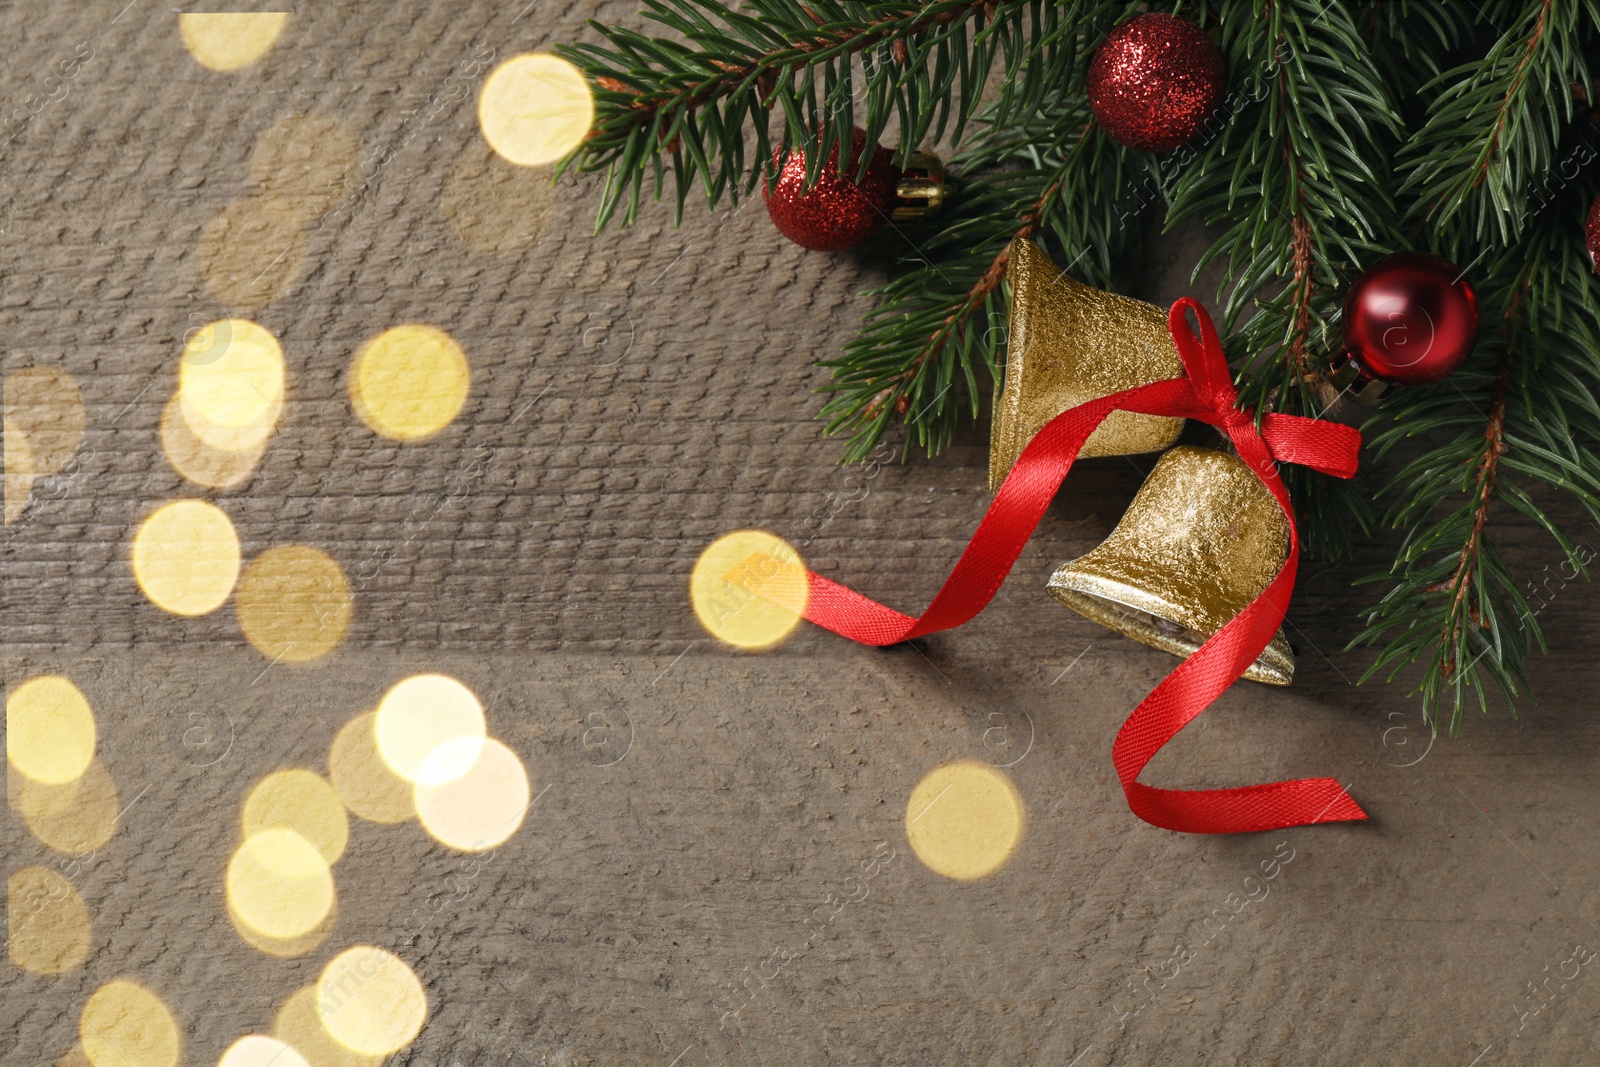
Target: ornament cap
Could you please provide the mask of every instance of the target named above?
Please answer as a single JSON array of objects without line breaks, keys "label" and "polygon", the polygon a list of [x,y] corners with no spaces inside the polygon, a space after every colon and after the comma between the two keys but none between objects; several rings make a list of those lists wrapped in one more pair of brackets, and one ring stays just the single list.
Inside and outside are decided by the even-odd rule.
[{"label": "ornament cap", "polygon": [[917,222],[931,220],[941,213],[948,189],[944,168],[941,159],[929,152],[918,150],[912,154],[906,168],[901,171],[895,192],[895,204],[890,217],[895,222]]},{"label": "ornament cap", "polygon": [[[1047,583],[1050,593],[1068,608],[1148,646],[1186,658],[1260,595],[1280,570],[1289,550],[1289,525],[1276,500],[1244,460],[1219,451],[1183,445],[1164,453],[1108,539],[1087,554],[1060,567]],[[1294,658],[1281,629],[1243,676],[1255,681],[1283,685],[1291,683]]]},{"label": "ornament cap", "polygon": [[1392,390],[1391,384],[1375,378],[1362,369],[1349,351],[1343,351],[1333,361],[1331,382],[1340,393],[1365,406],[1375,406]]}]

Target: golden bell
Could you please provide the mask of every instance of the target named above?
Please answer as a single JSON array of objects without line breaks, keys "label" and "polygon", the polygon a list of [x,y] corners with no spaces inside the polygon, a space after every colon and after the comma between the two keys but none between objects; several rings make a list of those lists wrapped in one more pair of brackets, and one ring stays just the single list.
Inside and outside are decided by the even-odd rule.
[{"label": "golden bell", "polygon": [[[1290,537],[1287,521],[1274,497],[1243,461],[1227,453],[1185,445],[1173,448],[1161,457],[1109,538],[1087,554],[1058,568],[1047,585],[1051,593],[1068,608],[1150,647],[1186,657],[1254,600],[1278,573],[1286,557]],[[1289,685],[1294,671],[1294,658],[1281,628],[1243,677],[1272,684]]]},{"label": "golden bell", "polygon": [[[989,477],[991,492],[998,488],[1031,438],[1058,414],[1080,404],[1133,387],[1181,375],[1182,364],[1170,334],[1167,312],[1152,304],[1092,288],[1063,273],[1031,240],[1016,238],[1010,248],[1006,276],[1011,290],[1008,351],[1003,383],[997,386],[992,425]],[[1077,454],[1089,457],[1158,452],[1175,443],[1184,420],[1114,410],[1088,438]]]}]

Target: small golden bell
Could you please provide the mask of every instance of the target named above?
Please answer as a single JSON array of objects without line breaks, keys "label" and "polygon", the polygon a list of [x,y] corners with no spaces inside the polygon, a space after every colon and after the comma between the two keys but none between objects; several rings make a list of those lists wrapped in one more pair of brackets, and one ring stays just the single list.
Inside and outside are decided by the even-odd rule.
[{"label": "small golden bell", "polygon": [[[1003,381],[997,386],[992,425],[989,477],[991,491],[997,489],[1028,442],[1052,418],[1071,407],[1133,387],[1179,376],[1183,368],[1168,327],[1168,314],[1156,305],[1092,288],[1066,275],[1031,241],[1018,237],[1011,245],[1007,268],[1010,297],[1008,352]],[[1079,457],[1122,455],[1161,451],[1177,441],[1184,420],[1114,410],[1080,448]]]},{"label": "small golden bell", "polygon": [[930,220],[941,212],[947,190],[947,186],[942,162],[932,154],[918,149],[909,159],[907,167],[901,171],[896,187],[895,205],[890,213],[893,222],[917,222]]},{"label": "small golden bell", "polygon": [[[1171,449],[1161,457],[1109,538],[1087,554],[1060,567],[1048,582],[1049,591],[1069,609],[1149,646],[1186,658],[1258,596],[1277,574],[1289,549],[1288,523],[1272,494],[1241,459],[1226,453],[1184,445]],[[1281,629],[1243,676],[1259,682],[1288,685],[1294,670],[1294,658]]]}]

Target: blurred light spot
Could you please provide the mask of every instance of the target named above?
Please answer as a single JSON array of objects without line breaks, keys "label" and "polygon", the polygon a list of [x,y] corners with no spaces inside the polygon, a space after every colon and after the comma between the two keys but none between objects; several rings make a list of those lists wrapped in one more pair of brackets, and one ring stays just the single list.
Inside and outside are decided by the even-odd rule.
[{"label": "blurred light spot", "polygon": [[249,65],[264,56],[271,48],[286,25],[289,17],[288,13],[227,13],[205,14],[183,13],[178,18],[180,33],[186,48],[195,60],[208,69],[219,72],[231,72]]},{"label": "blurred light spot", "polygon": [[9,525],[19,519],[25,512],[30,499],[32,486],[36,478],[33,454],[25,432],[7,416],[3,421],[4,478],[4,524]]},{"label": "blurred light spot", "polygon": [[549,54],[521,54],[507,60],[490,73],[479,96],[478,115],[483,136],[492,148],[513,164],[531,166],[554,163],[578,147],[594,122],[594,105],[590,88],[578,68],[565,60]]},{"label": "blurred light spot", "polygon": [[61,469],[78,449],[82,441],[86,418],[80,387],[73,376],[56,367],[36,366],[22,369],[5,376],[3,383],[3,415],[26,436],[31,456],[31,471],[37,477],[49,475]]},{"label": "blurred light spot", "polygon": [[740,649],[767,649],[776,646],[796,627],[804,611],[808,594],[807,571],[797,552],[780,537],[758,530],[744,530],[725,535],[702,552],[689,580],[691,602],[698,620],[713,637]]},{"label": "blurred light spot", "polygon": [[974,760],[960,760],[933,769],[913,790],[907,806],[906,818],[908,842],[920,860],[934,872],[956,880],[973,880],[989,875],[1006,863],[1020,839],[1023,827],[1023,803],[1010,778],[990,764]]},{"label": "blurred light spot", "polygon": [[292,1046],[276,1038],[259,1035],[248,1035],[238,1039],[225,1051],[218,1062],[217,1067],[309,1067],[304,1057]]},{"label": "blurred light spot", "polygon": [[74,781],[84,773],[93,757],[96,745],[96,722],[88,702],[73,683],[61,676],[47,675],[33,678],[11,690],[6,703],[6,739],[8,764],[24,775],[40,783],[58,785]]},{"label": "blurred light spot", "polygon": [[305,240],[298,220],[274,201],[256,197],[235,201],[223,207],[203,228],[199,242],[199,263],[208,288],[222,303],[245,310],[259,310],[283,294],[295,280],[305,259]]},{"label": "blurred light spot", "polygon": [[36,838],[56,851],[81,856],[106,844],[114,835],[120,811],[119,797],[114,780],[102,763],[97,759],[91,762],[82,777],[70,787],[53,787],[71,789],[71,801],[36,806],[34,811],[21,810],[24,820]]},{"label": "blurred light spot", "polygon": [[262,831],[246,839],[234,853],[227,870],[226,883],[229,908],[236,919],[262,935],[279,940],[297,938],[314,931],[334,907],[335,891],[330,866],[315,846],[296,830],[280,828]]},{"label": "blurred light spot", "polygon": [[326,114],[308,113],[288,115],[278,120],[258,138],[250,158],[250,174],[260,196],[273,203],[300,223],[312,222],[329,211],[353,181],[360,142],[347,124]]},{"label": "blurred light spot", "polygon": [[55,1067],[92,1067],[81,1045],[75,1045],[56,1061]]},{"label": "blurred light spot", "polygon": [[[195,483],[213,488],[231,487],[245,480],[255,468],[265,450],[269,434],[261,435],[253,445],[237,450],[214,446],[203,441],[193,430],[182,412],[180,398],[175,395],[167,405],[161,423],[161,442],[169,462],[178,473]],[[249,435],[226,432],[220,435],[224,439]]]},{"label": "blurred light spot", "polygon": [[241,828],[245,839],[267,830],[288,829],[296,831],[319,852],[326,864],[331,866],[341,858],[348,842],[348,823],[343,805],[333,787],[317,774],[305,769],[289,769],[271,774],[259,781],[246,798],[241,814]]},{"label": "blurred light spot", "polygon": [[384,1056],[402,1049],[416,1037],[427,1016],[427,1000],[422,985],[410,967],[397,957],[375,946],[363,945],[346,950],[328,963],[317,982],[315,1007],[324,1029],[338,1043],[355,1052],[370,1056]]},{"label": "blurred light spot", "polygon": [[[411,676],[389,689],[377,708],[374,732],[378,750],[391,770],[409,782],[438,785],[466,774],[476,762],[487,731],[482,706],[472,691],[455,679],[437,674]],[[434,751],[453,739],[464,742],[436,755]]]},{"label": "blurred light spot", "polygon": [[349,810],[364,819],[381,824],[399,823],[408,820],[414,813],[411,784],[392,771],[379,754],[375,733],[375,712],[366,712],[354,718],[340,730],[331,747],[328,762],[332,783]]},{"label": "blurred light spot", "polygon": [[6,376],[3,381],[3,414],[5,487],[4,520],[7,525],[19,519],[26,509],[34,481],[62,470],[81,444],[85,422],[84,407],[79,387],[72,375],[53,367],[29,367]]},{"label": "blurred light spot", "polygon": [[295,1048],[311,1067],[377,1067],[383,1057],[363,1055],[352,1051],[335,1041],[324,1028],[316,1010],[316,986],[306,986],[295,991],[284,1003],[276,1015],[273,1026],[273,1036]]},{"label": "blurred light spot", "polygon": [[213,505],[199,500],[177,500],[159,508],[145,519],[133,541],[132,564],[135,578],[148,599],[165,611],[184,616],[199,616],[214,610],[226,601],[238,576],[241,547],[229,516]]},{"label": "blurred light spot", "polygon": [[477,757],[466,773],[437,785],[419,783],[415,788],[415,803],[421,825],[441,844],[463,851],[483,851],[500,845],[518,831],[530,802],[530,789],[527,773],[518,755],[496,739],[459,738],[442,743],[425,761],[424,780],[436,763],[454,766],[468,750],[477,749]]},{"label": "blurred light spot", "polygon": [[[229,319],[213,322],[198,330],[188,339],[179,367],[179,395],[183,411],[195,433],[213,447],[248,448],[270,433],[279,415],[285,395],[284,364],[281,348],[271,332],[247,319]],[[236,440],[226,437],[228,430],[236,434]]]},{"label": "blurred light spot", "polygon": [[9,957],[16,966],[36,974],[57,975],[80,965],[88,955],[91,926],[89,912],[77,890],[57,871],[40,865],[17,870],[9,877],[7,904]]},{"label": "blurred light spot", "polygon": [[158,997],[134,982],[118,979],[101,986],[86,1003],[80,1018],[80,1041],[86,1057],[96,1067],[175,1067],[180,1058],[181,1044],[178,1027],[166,1006]]},{"label": "blurred light spot", "polygon": [[45,817],[58,815],[70,809],[80,791],[82,782],[81,777],[62,784],[47,784],[37,782],[20,773],[8,773],[7,778],[7,800],[10,807],[25,817]]},{"label": "blurred light spot", "polygon": [[253,928],[244,921],[230,903],[227,910],[233,929],[244,942],[264,954],[278,958],[291,959],[304,956],[318,948],[325,942],[335,926],[337,917],[337,896],[326,917],[308,932],[294,937],[282,938],[271,937]]},{"label": "blurred light spot", "polygon": [[305,662],[328,654],[342,641],[352,615],[352,601],[347,580],[338,563],[318,549],[296,545],[270,549],[256,558],[241,575],[235,605],[241,629],[252,645],[263,655],[275,661]]},{"label": "blurred light spot", "polygon": [[440,210],[458,238],[473,251],[497,255],[515,252],[530,246],[552,220],[556,204],[556,187],[548,175],[513,166],[480,143],[474,142],[462,153],[444,181]]},{"label": "blurred light spot", "polygon": [[410,324],[390,328],[367,342],[356,354],[350,374],[350,391],[355,412],[375,432],[397,440],[417,440],[438,432],[453,421],[465,401],[470,383],[470,369],[465,355],[448,333],[426,325]]}]

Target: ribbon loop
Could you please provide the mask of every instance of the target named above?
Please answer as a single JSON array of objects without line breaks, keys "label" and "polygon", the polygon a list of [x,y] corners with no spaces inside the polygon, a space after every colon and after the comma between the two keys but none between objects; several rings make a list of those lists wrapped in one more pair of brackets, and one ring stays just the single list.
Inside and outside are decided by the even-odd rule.
[{"label": "ribbon loop", "polygon": [[[1236,410],[1237,394],[1221,342],[1214,325],[1202,306],[1192,298],[1184,297],[1175,302],[1169,312],[1169,328],[1186,372],[1197,396],[1225,420]],[[1186,313],[1192,309],[1200,325],[1200,334],[1197,338],[1189,327]]]},{"label": "ribbon loop", "polygon": [[[1290,500],[1277,469],[1278,462],[1294,462],[1346,478],[1355,473],[1361,436],[1354,428],[1295,416],[1268,414],[1258,435],[1251,412],[1236,409],[1237,395],[1217,331],[1202,306],[1185,297],[1171,307],[1168,325],[1187,376],[1140,386],[1063,411],[1043,427],[1021,453],[946,582],[922,616],[914,619],[809,571],[806,619],[855,641],[880,647],[959,625],[980,612],[993,597],[1050,504],[1085,440],[1113,410],[1198,418],[1223,426],[1246,464],[1271,492],[1289,523],[1290,549],[1282,569],[1262,593],[1178,666],[1129,714],[1112,747],[1113,762],[1131,809],[1148,823],[1174,831],[1205,833],[1249,832],[1322,822],[1366,819],[1366,814],[1333,779],[1301,779],[1240,788],[1179,791],[1148,786],[1135,780],[1155,753],[1226,690],[1260,654],[1282,624],[1296,578],[1299,542]],[[1190,329],[1185,313],[1194,310],[1200,335]]]}]

